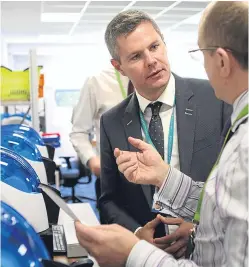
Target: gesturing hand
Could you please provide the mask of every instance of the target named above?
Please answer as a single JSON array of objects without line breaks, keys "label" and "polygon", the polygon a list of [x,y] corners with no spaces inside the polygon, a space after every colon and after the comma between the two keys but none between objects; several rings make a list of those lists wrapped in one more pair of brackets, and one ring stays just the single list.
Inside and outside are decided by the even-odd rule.
[{"label": "gesturing hand", "polygon": [[149,184],[154,185],[160,188],[164,180],[168,171],[169,167],[163,160],[158,152],[150,145],[141,140],[130,137],[128,139],[129,143],[140,150],[140,152],[136,152],[122,151],[115,147],[114,153],[119,170],[119,171],[123,173],[127,180],[133,183],[140,184]]}]

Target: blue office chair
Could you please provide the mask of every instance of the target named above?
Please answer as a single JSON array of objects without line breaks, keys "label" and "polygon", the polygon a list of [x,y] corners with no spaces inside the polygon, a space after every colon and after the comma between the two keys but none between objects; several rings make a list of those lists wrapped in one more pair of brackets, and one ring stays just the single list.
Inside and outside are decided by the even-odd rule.
[{"label": "blue office chair", "polygon": [[[75,193],[75,188],[77,184],[87,184],[91,183],[92,179],[90,169],[86,168],[81,162],[80,159],[69,157],[71,156],[62,156],[59,158],[64,158],[66,163],[67,164],[63,164],[59,167],[59,171],[60,179],[62,182],[63,186],[72,188],[72,192],[71,196],[65,197],[64,196],[65,201],[67,201],[71,200],[73,203],[78,202],[82,202],[82,199],[91,200],[91,201],[95,201],[97,200],[84,195],[76,196]],[[81,179],[82,177],[86,177],[86,181],[82,181]]]}]

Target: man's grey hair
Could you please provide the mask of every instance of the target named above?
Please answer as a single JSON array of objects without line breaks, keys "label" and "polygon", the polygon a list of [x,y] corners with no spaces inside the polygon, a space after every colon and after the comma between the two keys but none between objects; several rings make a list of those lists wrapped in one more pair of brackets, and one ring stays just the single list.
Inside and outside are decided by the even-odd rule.
[{"label": "man's grey hair", "polygon": [[108,25],[105,32],[105,41],[108,49],[113,59],[120,61],[120,60],[117,49],[117,38],[121,36],[126,36],[128,35],[136,29],[140,24],[144,22],[148,22],[152,24],[152,25],[157,32],[161,37],[163,41],[163,36],[158,26],[154,20],[146,13],[142,11],[136,10],[128,10],[120,13],[114,17]]}]

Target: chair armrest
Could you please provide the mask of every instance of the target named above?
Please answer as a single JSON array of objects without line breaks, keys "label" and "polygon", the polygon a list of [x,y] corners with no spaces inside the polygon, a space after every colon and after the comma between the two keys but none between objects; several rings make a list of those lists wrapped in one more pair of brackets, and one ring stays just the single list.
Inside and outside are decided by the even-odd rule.
[{"label": "chair armrest", "polygon": [[67,164],[68,169],[71,169],[72,167],[70,162],[70,158],[74,157],[72,156],[61,156],[58,158],[64,158]]}]

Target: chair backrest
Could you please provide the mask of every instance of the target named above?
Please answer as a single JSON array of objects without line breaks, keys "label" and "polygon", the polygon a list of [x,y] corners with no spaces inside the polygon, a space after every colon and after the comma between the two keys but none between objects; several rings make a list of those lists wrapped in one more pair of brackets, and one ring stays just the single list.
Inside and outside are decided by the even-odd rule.
[{"label": "chair backrest", "polygon": [[[64,185],[68,184],[72,185],[78,182],[79,179],[83,177],[88,177],[88,181],[85,183],[90,183],[91,181],[91,173],[90,169],[89,169],[81,163],[80,159],[78,158],[73,157],[73,158],[68,157],[64,157],[65,160],[67,164],[67,166],[61,166],[59,169],[59,171],[61,179],[64,179]],[[73,178],[74,182],[72,180]]]}]

